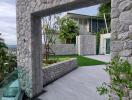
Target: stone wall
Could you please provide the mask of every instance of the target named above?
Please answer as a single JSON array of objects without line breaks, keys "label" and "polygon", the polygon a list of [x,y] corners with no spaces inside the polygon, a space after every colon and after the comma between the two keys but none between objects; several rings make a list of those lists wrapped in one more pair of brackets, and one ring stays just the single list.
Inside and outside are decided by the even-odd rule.
[{"label": "stone wall", "polygon": [[[111,41],[112,39],[111,45],[112,57],[119,55],[122,58],[129,61],[131,64],[132,62],[132,0],[112,0],[112,11],[111,9],[112,15],[111,13],[112,21],[111,23],[112,27],[111,25],[112,34]],[[132,93],[131,91],[130,93],[130,97],[131,99],[127,99],[129,98],[128,97],[126,94],[126,97],[122,100],[130,100],[132,99]],[[118,100],[118,98],[113,98],[113,100]]]},{"label": "stone wall", "polygon": [[56,55],[72,55],[77,54],[76,45],[77,44],[53,44],[51,47],[51,48]]},{"label": "stone wall", "polygon": [[50,83],[63,76],[68,73],[77,68],[77,63],[76,59],[72,59],[65,61],[54,64],[51,65],[45,68],[43,68],[43,84],[44,86]]},{"label": "stone wall", "polygon": [[112,42],[111,49],[112,53],[112,57],[116,56],[117,55],[118,55],[125,59],[128,59],[129,62],[132,63],[132,1],[130,0],[112,0],[112,23],[111,21],[112,26],[111,28],[112,32],[112,36],[111,38]]}]

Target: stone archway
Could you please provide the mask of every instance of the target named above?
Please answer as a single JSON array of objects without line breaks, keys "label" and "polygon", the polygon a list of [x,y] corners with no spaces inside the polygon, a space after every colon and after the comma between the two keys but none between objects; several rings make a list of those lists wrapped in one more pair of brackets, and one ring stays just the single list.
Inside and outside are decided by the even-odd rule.
[{"label": "stone archway", "polygon": [[[19,76],[20,85],[22,90],[24,90],[28,97],[32,98],[33,97],[41,92],[43,88],[42,72],[41,67],[41,55],[42,55],[41,51],[42,47],[41,38],[41,20],[40,20],[42,16],[47,16],[51,14],[59,13],[65,11],[71,10],[79,8],[91,6],[97,4],[104,2],[108,2],[108,0],[17,0],[17,41],[18,39],[17,46],[17,51],[18,49],[17,56],[18,60]],[[131,10],[132,6],[128,4],[132,2],[128,0],[121,1],[119,0],[112,0],[112,54],[116,55],[118,54],[123,57],[127,58],[131,63],[132,59],[132,39],[131,41],[132,33],[132,14],[130,8]]]}]

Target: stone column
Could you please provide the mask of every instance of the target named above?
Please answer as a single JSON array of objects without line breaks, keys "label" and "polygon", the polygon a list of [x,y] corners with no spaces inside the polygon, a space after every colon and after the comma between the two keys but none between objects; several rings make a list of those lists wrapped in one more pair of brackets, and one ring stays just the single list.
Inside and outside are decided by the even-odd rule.
[{"label": "stone column", "polygon": [[111,41],[112,45],[111,44],[112,57],[113,57],[117,55],[118,55],[124,59],[127,59],[131,64],[132,62],[132,0],[112,0],[112,5],[111,3],[112,8],[111,12],[112,12],[111,16],[112,16],[111,28],[112,32],[112,39],[111,37],[112,43]]},{"label": "stone column", "polygon": [[[111,26],[112,34],[111,41],[112,39],[111,45],[112,57],[119,55],[122,58],[129,61],[132,65],[132,0],[112,0],[112,5],[111,3],[112,8],[111,10],[112,14],[111,12],[112,19]],[[128,100],[128,98],[128,96],[127,96],[122,99],[124,100]],[[132,93],[130,90],[130,95],[129,99],[130,97],[132,100]],[[117,98],[112,99],[115,100],[117,100]]]},{"label": "stone column", "polygon": [[[41,37],[42,39],[41,28],[41,18],[39,17],[34,16],[29,14],[23,15],[21,12],[22,15],[17,15],[17,38],[18,42],[17,43],[17,50],[18,74],[20,84],[20,88],[25,92],[27,96],[31,98],[37,95],[41,92],[42,92],[43,88],[43,84],[42,69],[41,70],[42,64],[42,42]],[[23,18],[24,16],[26,18]]]}]

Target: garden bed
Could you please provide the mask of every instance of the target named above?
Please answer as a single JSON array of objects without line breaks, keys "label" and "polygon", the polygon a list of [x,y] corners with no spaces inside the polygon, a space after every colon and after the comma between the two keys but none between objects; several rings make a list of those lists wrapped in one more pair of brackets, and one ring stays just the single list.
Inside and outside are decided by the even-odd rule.
[{"label": "garden bed", "polygon": [[[55,56],[51,56],[50,55],[49,60],[46,64],[44,59],[43,62],[43,67],[45,68],[53,64],[58,63],[64,61],[69,60],[74,57],[68,56],[57,56],[53,57]],[[74,58],[76,58],[75,56]]]},{"label": "garden bed", "polygon": [[[57,58],[56,63],[63,61],[68,60],[72,58],[76,58],[77,59],[77,63],[79,67],[88,66],[99,65],[103,65],[107,63],[93,59],[82,56],[74,55],[56,55],[55,57],[56,60]],[[50,56],[50,60],[53,60],[55,58],[53,56]],[[44,67],[48,67],[50,65],[52,64],[46,64],[48,65],[44,64]]]}]

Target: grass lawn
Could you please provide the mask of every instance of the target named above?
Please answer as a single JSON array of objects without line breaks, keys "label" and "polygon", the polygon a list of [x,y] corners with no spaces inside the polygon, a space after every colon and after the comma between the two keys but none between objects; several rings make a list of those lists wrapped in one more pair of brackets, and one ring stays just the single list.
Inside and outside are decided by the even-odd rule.
[{"label": "grass lawn", "polygon": [[81,56],[77,56],[77,60],[78,64],[80,67],[83,66],[87,66],[98,65],[102,65],[107,63],[100,61],[89,58]]},{"label": "grass lawn", "polygon": [[[77,60],[78,66],[82,67],[83,66],[87,66],[98,65],[102,65],[107,63],[100,61],[89,58],[81,56],[75,55],[56,55],[56,59],[58,59],[60,61],[69,60],[67,59],[73,58],[77,58]],[[51,58],[52,58],[52,57],[51,56]]]}]

